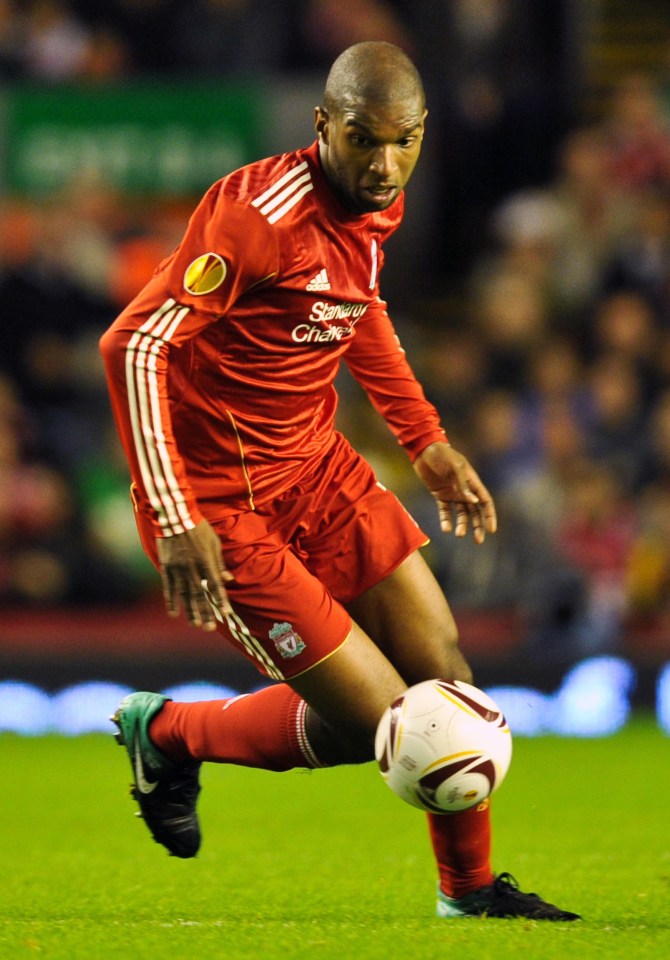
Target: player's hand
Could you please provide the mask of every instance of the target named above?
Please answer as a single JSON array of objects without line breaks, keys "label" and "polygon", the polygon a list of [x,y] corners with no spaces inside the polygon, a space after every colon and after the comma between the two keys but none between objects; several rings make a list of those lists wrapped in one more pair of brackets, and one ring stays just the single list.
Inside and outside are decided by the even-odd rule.
[{"label": "player's hand", "polygon": [[202,520],[195,528],[168,538],[157,538],[156,543],[165,605],[168,615],[177,617],[182,607],[190,624],[211,631],[216,629],[217,619],[214,606],[223,617],[232,612],[224,583],[233,579],[223,563],[220,539],[206,520]]},{"label": "player's hand", "polygon": [[492,497],[467,459],[445,442],[436,442],[427,447],[414,462],[415,471],[436,500],[442,529],[446,533],[454,532],[456,536],[465,536],[471,529],[476,543],[483,543],[486,533],[494,533],[497,528],[496,510]]}]

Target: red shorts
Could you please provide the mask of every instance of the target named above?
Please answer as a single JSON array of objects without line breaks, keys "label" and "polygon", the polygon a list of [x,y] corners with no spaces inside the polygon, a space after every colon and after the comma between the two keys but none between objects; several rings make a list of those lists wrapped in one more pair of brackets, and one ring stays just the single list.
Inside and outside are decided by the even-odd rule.
[{"label": "red shorts", "polygon": [[[219,630],[266,675],[279,680],[296,676],[330,656],[347,639],[352,622],[343,605],[384,579],[428,539],[395,496],[378,483],[370,466],[340,437],[318,472],[273,501],[257,506],[256,510],[209,520],[221,538],[225,564],[235,580],[225,585],[235,614],[219,625]],[[137,514],[141,538],[150,557],[156,563],[155,544],[150,526]]]}]

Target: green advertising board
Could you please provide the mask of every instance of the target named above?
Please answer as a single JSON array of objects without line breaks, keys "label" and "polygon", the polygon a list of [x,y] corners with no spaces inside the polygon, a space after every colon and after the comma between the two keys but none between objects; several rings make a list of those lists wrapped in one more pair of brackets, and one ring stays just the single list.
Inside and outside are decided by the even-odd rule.
[{"label": "green advertising board", "polygon": [[44,194],[72,181],[83,172],[94,172],[119,189],[133,193],[181,196],[199,194],[221,176],[263,154],[264,105],[262,92],[252,87],[224,84],[173,86],[169,84],[142,84],[113,87],[57,87],[50,89],[27,86],[5,89],[1,96],[0,186],[7,192],[29,195]]}]

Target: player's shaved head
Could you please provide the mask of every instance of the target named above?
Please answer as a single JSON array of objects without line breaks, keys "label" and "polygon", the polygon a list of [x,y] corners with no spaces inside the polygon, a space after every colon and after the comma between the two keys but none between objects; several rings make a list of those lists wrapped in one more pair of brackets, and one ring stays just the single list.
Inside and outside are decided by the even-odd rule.
[{"label": "player's shaved head", "polygon": [[409,101],[416,98],[422,109],[425,105],[425,94],[420,76],[413,62],[399,47],[384,41],[365,41],[347,48],[334,62],[327,78],[324,97],[324,107],[331,115],[356,104],[366,103],[379,105]]},{"label": "player's shaved head", "polygon": [[315,107],[315,129],[319,138],[319,156],[324,172],[333,191],[343,206],[354,213],[362,214],[385,210],[399,197],[408,182],[420,153],[426,114],[424,90],[418,71],[407,55],[395,45],[380,41],[367,41],[348,47],[335,61],[327,78],[323,106]]}]

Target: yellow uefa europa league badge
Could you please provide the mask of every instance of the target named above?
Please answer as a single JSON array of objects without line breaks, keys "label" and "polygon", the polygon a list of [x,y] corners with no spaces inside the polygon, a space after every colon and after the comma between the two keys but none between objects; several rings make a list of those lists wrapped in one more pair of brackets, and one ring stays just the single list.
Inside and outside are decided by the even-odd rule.
[{"label": "yellow uefa europa league badge", "polygon": [[227,266],[222,257],[215,253],[210,252],[197,257],[187,268],[184,275],[184,287],[192,295],[204,295],[212,292],[222,284],[227,272]]}]

